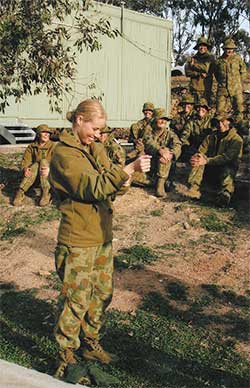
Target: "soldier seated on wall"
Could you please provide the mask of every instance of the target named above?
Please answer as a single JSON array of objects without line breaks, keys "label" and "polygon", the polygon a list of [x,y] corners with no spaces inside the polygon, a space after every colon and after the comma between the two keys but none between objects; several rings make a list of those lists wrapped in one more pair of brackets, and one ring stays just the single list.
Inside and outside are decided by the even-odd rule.
[{"label": "soldier seated on wall", "polygon": [[105,128],[101,129],[100,130],[100,135],[98,139],[104,146],[106,150],[108,157],[112,163],[116,164],[123,168],[125,166],[126,156],[124,149],[122,147],[112,133],[113,129],[107,126]]},{"label": "soldier seated on wall", "polygon": [[195,112],[194,111],[194,98],[192,95],[188,94],[184,95],[178,105],[180,109],[180,110],[171,120],[170,127],[179,137],[180,138],[182,134],[184,128],[187,122],[193,118]]},{"label": "soldier seated on wall", "polygon": [[154,109],[154,104],[150,102],[145,102],[143,105],[142,111],[144,115],[143,119],[142,119],[135,123],[131,125],[130,130],[128,141],[129,143],[133,143],[134,145],[134,150],[130,152],[127,156],[127,160],[130,161],[136,159],[139,155],[143,154],[143,143],[142,139],[144,135],[145,131],[146,127],[147,128],[147,132],[149,131]]},{"label": "soldier seated on wall", "polygon": [[203,181],[208,182],[210,177],[213,183],[218,180],[219,189],[217,191],[217,196],[216,201],[218,206],[225,207],[229,205],[235,186],[234,182],[237,171],[238,170],[239,160],[242,154],[242,149],[243,141],[233,126],[233,121],[230,115],[225,113],[216,116],[214,120],[217,130],[214,131],[206,137],[200,146],[197,153],[191,157],[190,163],[192,167],[189,176],[188,181],[190,188],[187,193],[190,198],[199,199],[201,196],[200,187]]},{"label": "soldier seated on wall", "polygon": [[164,108],[154,109],[152,125],[152,131],[145,132],[143,139],[146,154],[152,155],[151,168],[149,174],[153,182],[155,182],[156,188],[156,196],[163,197],[166,195],[166,191],[170,191],[173,184],[173,178],[175,163],[179,156],[181,151],[181,143],[177,135],[169,128],[168,123],[171,120]]},{"label": "soldier seated on wall", "polygon": [[213,116],[210,112],[210,108],[207,103],[206,99],[202,98],[199,103],[195,105],[197,112],[186,124],[180,137],[182,144],[182,152],[181,159],[185,162],[189,161],[191,156],[197,152],[199,147],[206,136],[212,131],[211,126],[211,121]]},{"label": "soldier seated on wall", "polygon": [[40,206],[45,206],[49,204],[50,200],[50,184],[48,180],[49,170],[49,166],[53,150],[56,144],[50,140],[50,135],[52,131],[47,125],[43,124],[37,127],[36,131],[37,135],[35,141],[28,146],[24,153],[21,168],[22,166],[23,178],[20,185],[15,197],[13,201],[13,206],[20,206],[23,202],[25,193],[32,187],[38,179],[41,187],[42,193],[39,203]]}]

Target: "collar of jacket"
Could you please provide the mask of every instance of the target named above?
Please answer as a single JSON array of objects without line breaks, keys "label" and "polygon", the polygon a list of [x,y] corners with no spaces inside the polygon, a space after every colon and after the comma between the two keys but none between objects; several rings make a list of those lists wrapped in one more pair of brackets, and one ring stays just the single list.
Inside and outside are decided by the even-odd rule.
[{"label": "collar of jacket", "polygon": [[229,139],[233,137],[237,134],[237,130],[233,127],[228,130],[229,131],[223,132],[218,131],[220,130],[215,131],[214,134],[221,138],[221,139],[226,137],[230,138]]},{"label": "collar of jacket", "polygon": [[49,140],[42,146],[37,142],[39,141],[36,141],[30,144],[31,147],[34,148],[47,149],[52,142],[53,141]]},{"label": "collar of jacket", "polygon": [[194,55],[194,58],[202,59],[205,60],[210,59],[210,58],[212,55],[209,51],[207,52],[203,54],[202,54],[198,52]]},{"label": "collar of jacket", "polygon": [[85,146],[78,141],[74,134],[72,130],[68,130],[64,129],[59,136],[60,143],[61,142],[62,142],[71,147],[80,149],[82,151],[88,152],[87,150],[88,146]]}]

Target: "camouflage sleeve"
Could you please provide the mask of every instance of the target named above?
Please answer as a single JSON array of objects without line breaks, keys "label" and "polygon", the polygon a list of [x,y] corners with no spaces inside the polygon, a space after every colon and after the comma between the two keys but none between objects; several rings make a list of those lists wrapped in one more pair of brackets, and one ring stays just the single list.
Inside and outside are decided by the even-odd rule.
[{"label": "camouflage sleeve", "polygon": [[180,137],[180,138],[182,145],[190,145],[189,139],[192,131],[192,122],[190,121],[188,122],[187,122],[183,129],[183,131]]},{"label": "camouflage sleeve", "polygon": [[130,130],[128,141],[128,142],[133,143],[134,143],[136,139],[137,140],[139,133],[140,125],[139,127],[138,123],[135,123],[131,125]]},{"label": "camouflage sleeve", "polygon": [[188,61],[185,65],[184,70],[185,68],[185,74],[187,77],[194,78],[198,78],[200,77],[200,73],[197,71],[193,70],[190,63]]},{"label": "camouflage sleeve", "polygon": [[242,141],[240,140],[235,139],[230,142],[230,146],[228,147],[224,153],[215,156],[210,158],[208,156],[207,160],[207,164],[210,165],[223,165],[229,162],[237,161],[235,162],[237,162],[241,155],[242,151]]},{"label": "camouflage sleeve", "polygon": [[178,159],[181,153],[181,150],[182,144],[179,138],[175,133],[171,131],[171,146],[169,148],[173,153],[176,161]]},{"label": "camouflage sleeve", "polygon": [[239,70],[240,72],[242,82],[243,81],[246,79],[246,66],[244,61],[240,58]]},{"label": "camouflage sleeve", "polygon": [[32,165],[33,160],[32,155],[32,147],[29,145],[26,149],[24,153],[21,165],[22,170],[23,170],[28,167]]},{"label": "camouflage sleeve", "polygon": [[151,134],[146,134],[143,139],[144,145],[145,153],[153,156],[157,155],[159,150],[159,149],[163,148],[158,144],[157,140],[155,140]]},{"label": "camouflage sleeve", "polygon": [[113,155],[112,156],[112,162],[115,164],[120,165],[118,166],[123,167],[125,166],[126,156],[124,149],[118,144],[117,145],[116,140],[114,140],[114,143],[112,147],[113,148],[112,151]]}]

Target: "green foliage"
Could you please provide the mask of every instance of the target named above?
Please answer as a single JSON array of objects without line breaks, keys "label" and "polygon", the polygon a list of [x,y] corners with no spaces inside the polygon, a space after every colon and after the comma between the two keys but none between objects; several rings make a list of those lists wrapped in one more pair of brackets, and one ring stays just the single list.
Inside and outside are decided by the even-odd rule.
[{"label": "green foliage", "polygon": [[101,49],[100,36],[105,35],[113,38],[118,35],[118,31],[112,28],[108,20],[93,12],[88,16],[85,11],[92,9],[92,0],[74,0],[70,1],[64,0],[59,1],[41,0],[38,5],[36,0],[25,1],[27,0],[16,1],[2,0],[0,6],[0,49],[1,53],[0,62],[1,81],[0,92],[0,111],[4,111],[9,104],[9,99],[13,96],[16,102],[20,102],[25,95],[36,95],[44,92],[48,95],[52,110],[61,111],[60,107],[64,93],[71,93],[73,89],[72,82],[76,75],[76,61],[77,51],[82,51],[84,47],[92,51]]},{"label": "green foliage", "polygon": [[122,269],[126,268],[135,269],[139,269],[144,267],[144,264],[149,264],[156,260],[158,256],[157,256],[151,248],[144,246],[140,245],[136,245],[129,248],[125,248],[121,250],[122,254],[115,256],[114,260],[116,269]]},{"label": "green foliage", "polygon": [[40,224],[44,222],[47,222],[59,219],[60,215],[59,211],[55,207],[47,209],[40,209],[36,212],[34,214],[30,214],[30,212],[20,211],[15,212],[11,217],[6,223],[5,225],[0,225],[1,231],[0,240],[7,240],[16,237],[20,235],[25,234],[30,226]]},{"label": "green foliage", "polygon": [[215,213],[211,213],[202,217],[201,218],[201,223],[202,227],[209,231],[220,232],[228,232],[230,227],[228,223],[218,218],[218,217]]},{"label": "green foliage", "polygon": [[158,217],[163,215],[163,209],[155,209],[154,211],[153,209],[150,213],[151,216],[155,216]]}]

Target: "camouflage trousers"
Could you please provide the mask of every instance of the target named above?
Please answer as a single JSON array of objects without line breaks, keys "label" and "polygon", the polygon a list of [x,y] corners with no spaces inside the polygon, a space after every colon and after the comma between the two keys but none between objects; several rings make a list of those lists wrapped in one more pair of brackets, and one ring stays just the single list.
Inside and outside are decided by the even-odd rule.
[{"label": "camouflage trousers", "polygon": [[57,272],[63,283],[58,303],[59,315],[57,323],[54,331],[55,337],[61,349],[71,348],[77,350],[80,346],[80,335],[82,334],[86,337],[99,340],[99,334],[102,324],[103,313],[111,301],[113,290],[113,268],[112,243],[110,242],[99,246],[86,248],[76,247],[68,247],[64,245],[57,245],[55,253],[55,261]]},{"label": "camouflage trousers", "polygon": [[40,169],[43,165],[44,166],[48,167],[48,161],[44,159],[40,162],[41,163],[37,162],[30,166],[31,172],[31,176],[29,177],[24,177],[21,182],[19,188],[25,192],[34,184],[37,178],[39,178],[42,190],[49,190],[50,188],[50,184],[48,180],[48,177],[40,175]]},{"label": "camouflage trousers", "polygon": [[[188,178],[188,182],[190,186],[196,186],[200,187],[201,183],[205,183],[212,182],[217,184],[221,193],[226,191],[233,195],[235,186],[234,181],[237,171],[237,167],[233,166],[200,166],[198,167],[192,167]],[[206,172],[205,179],[203,178]]]},{"label": "camouflage trousers", "polygon": [[239,90],[235,95],[231,96],[227,93],[222,93],[218,92],[217,94],[216,103],[216,110],[218,114],[222,114],[226,112],[230,112],[233,108],[234,115],[237,120],[242,120],[243,116],[244,106],[243,96],[241,90]]}]

